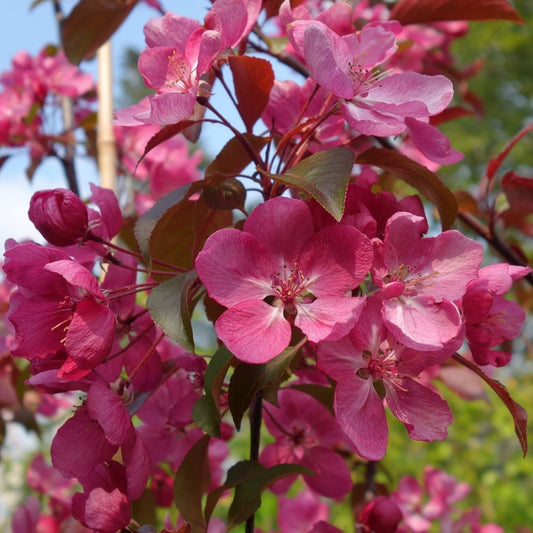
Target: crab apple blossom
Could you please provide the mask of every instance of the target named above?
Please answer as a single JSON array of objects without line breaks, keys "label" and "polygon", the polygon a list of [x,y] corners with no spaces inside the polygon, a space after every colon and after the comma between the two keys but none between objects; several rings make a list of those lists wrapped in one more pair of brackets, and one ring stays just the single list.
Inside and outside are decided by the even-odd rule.
[{"label": "crab apple blossom", "polygon": [[462,158],[462,154],[452,149],[447,138],[428,122],[430,117],[439,113],[447,107],[453,96],[452,82],[442,75],[430,76],[413,72],[404,72],[389,74],[379,71],[379,66],[395,53],[397,46],[395,33],[382,25],[366,26],[358,33],[340,35],[321,22],[317,21],[295,21],[288,25],[287,32],[293,46],[304,58],[313,80],[320,86],[329,90],[333,96],[340,99],[342,114],[350,126],[364,135],[385,136],[396,135],[408,130],[413,142],[425,156],[442,164],[454,163]]},{"label": "crab apple blossom", "polygon": [[[265,425],[276,441],[266,446],[261,453],[260,460],[266,467],[282,463],[302,464],[313,471],[315,475],[304,475],[303,479],[310,489],[323,496],[338,499],[343,497],[351,490],[352,484],[349,468],[345,461],[333,448],[343,442],[343,435],[334,418],[328,410],[314,398],[296,390],[284,389],[278,393],[279,407],[270,406],[266,408]],[[286,493],[295,478],[288,478],[274,483],[272,490],[276,493]]]},{"label": "crab apple blossom", "polygon": [[88,390],[86,403],[78,408],[73,416],[65,422],[57,432],[51,445],[51,456],[53,465],[66,477],[75,477],[81,480],[91,478],[94,474],[94,469],[110,460],[120,448],[124,465],[123,481],[125,489],[121,491],[130,500],[138,499],[144,491],[150,471],[150,461],[146,447],[132,423],[131,417],[125,405],[121,393],[120,386],[116,392],[99,379],[93,383]]},{"label": "crab apple blossom", "polygon": [[144,124],[173,124],[186,119],[192,115],[198,94],[209,94],[209,83],[204,80],[217,59],[226,49],[236,46],[250,32],[261,9],[261,2],[257,0],[218,0],[206,15],[204,25],[193,19],[167,12],[164,17],[151,19],[144,28],[145,37],[147,48],[141,52],[139,59],[139,71],[147,87],[154,89],[158,92],[144,98],[137,104],[121,110],[115,113],[116,123],[125,126]]},{"label": "crab apple blossom", "polygon": [[521,331],[526,316],[524,310],[515,302],[507,300],[502,296],[510,290],[513,281],[522,277],[532,271],[529,267],[520,267],[503,263],[487,266],[479,270],[479,279],[473,280],[468,284],[466,292],[462,298],[461,304],[466,326],[466,339],[471,351],[474,361],[479,365],[505,366],[510,360],[512,353],[490,349],[508,339],[515,339]]},{"label": "crab apple blossom", "polygon": [[339,425],[358,454],[367,460],[379,460],[385,455],[388,438],[388,429],[385,414],[384,401],[392,412],[406,427],[412,439],[429,441],[445,439],[447,428],[453,418],[447,403],[434,391],[418,382],[416,378],[426,367],[441,363],[450,357],[461,344],[461,339],[455,339],[441,350],[425,352],[402,345],[387,329],[381,318],[381,299],[376,295],[368,299],[360,318],[350,335],[338,341],[323,341],[317,348],[317,367],[336,381],[334,408]]},{"label": "crab apple blossom", "polygon": [[110,309],[94,275],[61,250],[42,246],[32,243],[11,245],[5,253],[4,271],[8,279],[19,286],[11,295],[8,319],[14,329],[15,335],[11,350],[13,355],[31,360],[45,357],[52,353],[62,353],[64,348],[65,359],[58,371],[58,377],[77,379],[86,375],[104,360],[110,350],[115,332],[115,315]]},{"label": "crab apple blossom", "polygon": [[358,522],[361,525],[363,533],[389,533],[397,531],[398,525],[402,521],[403,517],[401,510],[393,501],[385,496],[378,496],[369,502],[363,509],[359,515]]},{"label": "crab apple blossom", "polygon": [[465,294],[469,282],[477,278],[478,268],[482,260],[482,245],[454,230],[445,231],[435,237],[421,237],[427,230],[426,219],[409,213],[397,212],[387,221],[383,241],[374,240],[374,264],[372,270],[373,278],[381,293],[383,300],[382,314],[385,325],[399,341],[414,349],[427,350],[440,349],[463,331],[464,323],[459,309],[455,302]]},{"label": "crab apple blossom", "polygon": [[339,338],[345,335],[355,323],[363,302],[362,298],[351,296],[351,291],[357,288],[366,275],[372,261],[372,254],[369,240],[354,228],[346,226],[330,226],[315,233],[310,209],[302,200],[279,197],[265,202],[254,209],[245,222],[242,231],[235,229],[222,229],[210,236],[196,260],[196,269],[211,298],[228,308],[218,319],[215,326],[218,336],[236,357],[246,362],[263,363],[281,353],[290,344],[292,324],[301,330],[311,342],[318,342],[326,338]]}]

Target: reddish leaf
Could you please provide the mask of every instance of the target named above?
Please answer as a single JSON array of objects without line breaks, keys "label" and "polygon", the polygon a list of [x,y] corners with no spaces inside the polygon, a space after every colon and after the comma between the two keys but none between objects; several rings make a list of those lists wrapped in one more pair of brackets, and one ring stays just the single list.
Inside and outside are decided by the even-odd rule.
[{"label": "reddish leaf", "polygon": [[425,23],[452,20],[505,20],[524,24],[524,20],[507,0],[477,0],[470,2],[463,0],[400,0],[391,11],[390,18],[397,20],[402,24]]},{"label": "reddish leaf", "polygon": [[476,114],[473,110],[460,106],[454,106],[446,109],[437,115],[433,116],[430,121],[431,124],[437,126],[443,123],[460,118],[466,116],[470,116]]},{"label": "reddish leaf", "polygon": [[515,426],[515,431],[522,449],[525,458],[528,446],[527,441],[527,413],[524,408],[513,400],[505,387],[499,382],[486,375],[480,367],[456,353],[452,357],[460,364],[470,369],[483,379],[499,397],[507,408],[513,418]]},{"label": "reddish leaf", "polygon": [[270,91],[274,82],[274,75],[270,61],[252,56],[229,56],[228,61],[233,75],[235,91],[238,103],[239,112],[246,126],[247,131],[251,132],[253,126],[261,115],[268,101]]},{"label": "reddish leaf", "polygon": [[210,436],[204,436],[194,445],[184,458],[179,467],[175,478],[174,487],[174,499],[176,506],[184,520],[190,522],[193,533],[206,532],[206,526],[205,521],[202,511],[202,497],[209,484],[210,472],[207,452]]},{"label": "reddish leaf", "polygon": [[522,212],[533,213],[533,178],[520,176],[511,170],[503,176],[501,184],[502,189],[505,193],[511,209]]},{"label": "reddish leaf", "polygon": [[392,173],[416,189],[437,207],[440,217],[443,230],[450,229],[457,215],[457,202],[451,190],[446,187],[437,175],[428,169],[396,151],[383,148],[370,148],[356,158],[356,163],[372,165]]},{"label": "reddish leaf", "polygon": [[149,250],[151,261],[157,260],[189,270],[193,268],[194,260],[209,235],[220,228],[233,226],[232,211],[212,210],[203,198],[195,201],[185,198],[168,209],[156,222],[149,239]]},{"label": "reddish leaf", "polygon": [[105,43],[122,23],[137,4],[138,0],[80,0],[75,6],[62,25],[62,45],[68,60],[77,65],[83,60],[92,59],[98,48]]},{"label": "reddish leaf", "polygon": [[209,183],[212,176],[219,176],[224,178],[237,176],[252,160],[252,155],[243,143],[248,143],[249,149],[259,153],[269,140],[267,138],[245,133],[242,138],[234,137],[228,141],[212,162],[208,166],[205,171],[206,179]]},{"label": "reddish leaf", "polygon": [[494,176],[500,166],[511,150],[522,138],[533,130],[533,122],[525,127],[519,132],[515,135],[502,151],[498,155],[498,156],[490,160],[487,168],[486,175],[487,179],[491,180]]}]

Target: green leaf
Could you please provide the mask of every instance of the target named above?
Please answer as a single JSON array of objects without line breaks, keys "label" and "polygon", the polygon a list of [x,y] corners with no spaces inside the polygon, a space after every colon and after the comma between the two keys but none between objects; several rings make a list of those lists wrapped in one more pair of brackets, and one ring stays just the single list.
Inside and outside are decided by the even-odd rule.
[{"label": "green leaf", "polygon": [[167,335],[187,351],[194,352],[194,344],[192,327],[187,302],[188,290],[197,277],[195,271],[191,271],[186,273],[178,275],[162,283],[153,289],[150,293],[147,300],[147,306],[152,317],[155,323],[160,326]]},{"label": "green leaf", "polygon": [[353,153],[350,149],[343,147],[338,147],[319,152],[308,157],[282,174],[275,174],[263,173],[268,177],[287,186],[299,189],[312,197],[329,213],[338,221],[342,218],[348,184],[353,165]]},{"label": "green leaf", "polygon": [[192,533],[205,533],[206,525],[202,510],[202,498],[210,483],[210,472],[207,453],[210,438],[207,434],[199,440],[190,450],[181,463],[176,474],[174,485],[174,501],[176,506],[184,520],[190,522],[192,529]]},{"label": "green leaf", "polygon": [[225,346],[221,346],[213,355],[207,367],[204,378],[204,389],[207,394],[212,396],[217,406],[220,398],[220,393],[223,382],[228,369],[233,359],[233,356]]},{"label": "green leaf", "polygon": [[242,363],[237,366],[231,378],[229,385],[228,398],[230,410],[237,430],[240,429],[242,418],[248,408],[253,397],[260,390],[271,388],[276,389],[285,376],[287,370],[293,357],[297,352],[299,348],[289,347],[276,357],[264,364],[252,364]]},{"label": "green leaf", "polygon": [[270,92],[274,83],[274,74],[271,63],[267,60],[251,56],[233,55],[228,57],[228,62],[233,75],[235,92],[237,99],[237,106],[241,117],[246,126],[247,131],[251,132],[252,128],[261,115],[268,102]]},{"label": "green leaf", "polygon": [[235,491],[234,498],[229,509],[227,518],[228,524],[228,530],[233,528],[248,519],[261,506],[261,493],[277,481],[286,477],[299,474],[313,474],[313,472],[307,468],[300,465],[292,464],[281,464],[268,468],[258,463],[250,461],[243,461],[233,466],[228,473],[228,480],[225,486],[235,486]]},{"label": "green leaf", "polygon": [[100,46],[105,43],[118,28],[137,4],[138,0],[79,0],[63,23],[61,32],[62,46],[67,57],[73,64],[78,64],[83,60],[92,59]]},{"label": "green leaf", "polygon": [[457,200],[451,190],[447,188],[437,175],[413,160],[393,150],[382,148],[370,148],[356,158],[356,163],[373,165],[395,175],[411,186],[418,190],[424,197],[436,206],[440,215],[442,230],[449,229],[455,220],[458,210]]},{"label": "green leaf", "polygon": [[218,438],[220,437],[220,414],[211,395],[202,395],[195,403],[192,410],[192,419],[204,432],[213,437]]},{"label": "green leaf", "polygon": [[135,225],[134,234],[141,252],[148,263],[150,260],[150,237],[158,221],[165,213],[169,208],[177,204],[187,197],[187,193],[189,189],[190,185],[185,185],[167,194],[138,219]]}]

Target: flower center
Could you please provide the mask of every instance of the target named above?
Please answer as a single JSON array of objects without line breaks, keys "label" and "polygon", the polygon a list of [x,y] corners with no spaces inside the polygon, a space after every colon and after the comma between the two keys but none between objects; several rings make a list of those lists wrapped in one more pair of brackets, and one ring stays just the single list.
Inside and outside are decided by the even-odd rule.
[{"label": "flower center", "polygon": [[435,271],[428,274],[424,274],[418,270],[415,266],[402,264],[394,270],[389,270],[389,272],[383,279],[384,283],[389,283],[397,281],[403,282],[405,286],[404,296],[410,296],[425,288],[434,282],[430,279],[440,272]]},{"label": "flower center", "polygon": [[399,389],[404,390],[402,383],[404,377],[399,371],[397,364],[397,354],[395,350],[389,346],[386,340],[380,347],[377,353],[374,354],[367,350],[363,351],[362,356],[367,366],[359,369],[356,373],[360,378],[366,380],[370,377],[375,381],[380,381],[385,382]]},{"label": "flower center", "polygon": [[348,72],[352,80],[356,93],[362,96],[379,82],[383,78],[388,75],[389,71],[382,72],[379,68],[376,67],[372,69],[367,68],[363,68],[361,64],[349,62],[348,65]]},{"label": "flower center", "polygon": [[183,93],[187,93],[189,88],[192,86],[191,77],[191,70],[188,64],[183,59],[179,58],[175,49],[172,54],[168,56],[168,60],[167,77],[170,78],[165,81],[166,88]]},{"label": "flower center", "polygon": [[307,296],[312,297],[310,293],[307,290],[312,283],[309,278],[305,277],[301,270],[299,270],[296,262],[291,270],[284,264],[281,271],[272,276],[272,281],[271,286],[276,298],[280,300],[284,304],[291,304],[296,298],[302,298]]}]

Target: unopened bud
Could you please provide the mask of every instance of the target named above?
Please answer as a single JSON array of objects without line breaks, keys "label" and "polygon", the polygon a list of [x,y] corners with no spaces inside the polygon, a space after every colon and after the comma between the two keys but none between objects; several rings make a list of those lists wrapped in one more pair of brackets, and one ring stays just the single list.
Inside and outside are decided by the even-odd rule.
[{"label": "unopened bud", "polygon": [[58,246],[67,246],[80,241],[86,234],[88,227],[88,212],[86,206],[79,197],[69,190],[60,188],[51,190],[39,191],[34,194],[30,202],[29,217],[37,229],[49,243]]}]

